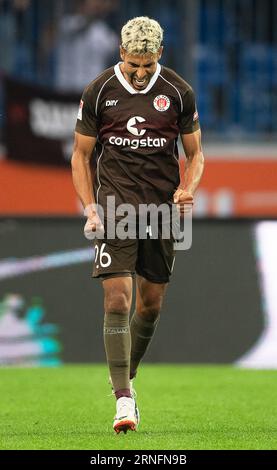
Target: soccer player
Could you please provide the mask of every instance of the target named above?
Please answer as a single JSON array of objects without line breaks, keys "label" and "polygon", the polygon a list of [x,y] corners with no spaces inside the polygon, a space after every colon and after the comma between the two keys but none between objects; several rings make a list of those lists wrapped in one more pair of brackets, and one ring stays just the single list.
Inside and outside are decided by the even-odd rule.
[{"label": "soccer player", "polygon": [[[122,28],[120,52],[121,62],[106,70],[88,85],[82,96],[77,120],[72,161],[73,182],[77,193],[84,207],[87,219],[84,230],[86,237],[92,240],[96,231],[93,277],[101,278],[104,292],[104,341],[111,382],[116,399],[116,413],[113,426],[116,432],[131,430],[136,430],[139,419],[132,386],[132,381],[156,329],[163,300],[174,263],[174,239],[151,238],[151,227],[147,226],[148,237],[122,240],[118,237],[107,237],[108,207],[107,201],[113,195],[116,209],[125,203],[131,204],[138,214],[142,204],[169,205],[176,204],[181,214],[192,207],[194,195],[203,171],[203,158],[199,122],[193,89],[173,71],[158,64],[162,54],[163,30],[157,21],[144,17],[137,17],[128,21]],[[180,184],[177,141],[180,134],[186,158],[186,167],[183,186]],[[136,307],[130,323],[129,318],[132,298],[132,288],[134,274],[136,282]],[[104,215],[100,218],[99,206],[103,207]],[[96,168],[91,169],[93,162]]]}]

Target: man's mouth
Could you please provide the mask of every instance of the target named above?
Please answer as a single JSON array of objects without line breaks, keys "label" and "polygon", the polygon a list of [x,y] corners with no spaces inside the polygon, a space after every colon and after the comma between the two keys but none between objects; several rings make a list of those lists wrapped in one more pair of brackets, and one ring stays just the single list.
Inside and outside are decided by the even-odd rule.
[{"label": "man's mouth", "polygon": [[147,77],[143,78],[144,79],[139,79],[135,77],[133,79],[133,83],[136,88],[145,88],[148,82]]}]

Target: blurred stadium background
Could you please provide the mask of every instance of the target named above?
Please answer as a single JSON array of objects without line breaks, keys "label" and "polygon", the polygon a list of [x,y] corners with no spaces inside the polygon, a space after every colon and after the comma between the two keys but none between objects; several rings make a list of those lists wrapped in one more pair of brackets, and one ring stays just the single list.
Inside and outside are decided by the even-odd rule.
[{"label": "blurred stadium background", "polygon": [[264,368],[277,368],[277,221],[277,2],[273,0],[154,0],[104,0],[76,1],[0,0],[0,331],[0,365],[58,365],[64,363],[92,363],[105,361],[102,340],[102,301],[101,284],[90,279],[92,251],[82,234],[83,224],[80,205],[73,189],[70,166],[73,132],[81,91],[96,73],[118,61],[119,30],[130,17],[143,14],[159,19],[165,31],[163,63],[179,72],[195,89],[202,128],[206,169],[196,197],[193,227],[193,243],[191,251],[179,253],[159,328],[145,361],[179,363],[223,363]]}]

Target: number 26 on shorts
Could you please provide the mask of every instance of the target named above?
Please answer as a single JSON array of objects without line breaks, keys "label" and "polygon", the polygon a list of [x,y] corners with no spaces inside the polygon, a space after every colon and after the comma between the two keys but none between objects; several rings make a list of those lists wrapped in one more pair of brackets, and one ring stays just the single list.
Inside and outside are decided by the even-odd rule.
[{"label": "number 26 on shorts", "polygon": [[99,263],[102,268],[105,268],[111,265],[112,260],[110,255],[106,252],[104,251],[106,244],[107,243],[103,243],[100,248],[100,251],[98,245],[95,245],[95,264],[97,269],[100,266],[96,264]]}]

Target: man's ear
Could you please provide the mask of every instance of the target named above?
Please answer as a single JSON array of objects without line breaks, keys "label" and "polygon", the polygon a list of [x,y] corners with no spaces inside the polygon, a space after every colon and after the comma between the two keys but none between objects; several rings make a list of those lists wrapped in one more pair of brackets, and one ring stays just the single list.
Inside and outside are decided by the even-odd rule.
[{"label": "man's ear", "polygon": [[161,46],[158,51],[158,59],[159,61],[161,57],[163,52],[163,46]]},{"label": "man's ear", "polygon": [[123,61],[124,61],[126,52],[124,48],[121,46],[120,47],[120,56]]}]

